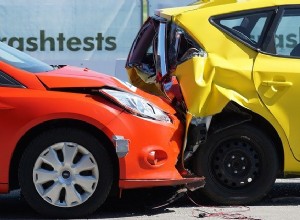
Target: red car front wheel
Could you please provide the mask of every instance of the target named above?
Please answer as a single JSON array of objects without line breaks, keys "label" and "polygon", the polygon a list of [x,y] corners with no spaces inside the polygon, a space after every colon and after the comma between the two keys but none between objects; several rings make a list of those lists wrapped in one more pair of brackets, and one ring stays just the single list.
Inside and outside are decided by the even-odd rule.
[{"label": "red car front wheel", "polygon": [[59,217],[75,217],[87,215],[96,210],[106,199],[111,187],[113,178],[112,164],[108,154],[105,149],[98,140],[91,135],[81,130],[70,128],[59,128],[41,134],[32,141],[26,150],[20,162],[19,176],[21,189],[25,198],[32,207],[37,211],[45,215]]}]

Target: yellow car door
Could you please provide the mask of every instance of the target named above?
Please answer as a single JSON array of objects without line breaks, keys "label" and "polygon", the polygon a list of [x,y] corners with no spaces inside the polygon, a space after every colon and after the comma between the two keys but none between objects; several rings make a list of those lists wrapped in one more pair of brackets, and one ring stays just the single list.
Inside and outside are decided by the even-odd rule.
[{"label": "yellow car door", "polygon": [[263,52],[258,54],[255,60],[253,71],[253,79],[258,93],[262,101],[269,110],[274,116],[284,131],[289,141],[290,147],[296,159],[300,161],[300,97],[300,26],[300,8],[290,7],[280,8],[267,37],[267,42],[263,48]]}]

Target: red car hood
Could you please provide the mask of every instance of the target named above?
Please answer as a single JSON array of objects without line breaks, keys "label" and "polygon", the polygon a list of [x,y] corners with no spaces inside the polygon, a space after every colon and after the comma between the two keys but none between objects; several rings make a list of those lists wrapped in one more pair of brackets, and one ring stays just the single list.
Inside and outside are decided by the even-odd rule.
[{"label": "red car hood", "polygon": [[110,86],[114,87],[117,86],[118,88],[119,84],[113,77],[93,71],[86,68],[86,69],[79,68],[70,66],[65,66],[61,68],[50,72],[46,72],[37,74],[37,76],[47,87],[51,89],[56,88],[70,88],[95,87]]},{"label": "red car hood", "polygon": [[100,88],[105,86],[110,87],[118,88],[129,92],[137,94],[145,98],[153,103],[165,111],[172,114],[176,113],[175,109],[168,103],[168,101],[162,98],[146,93],[139,89],[114,77],[104,74],[96,72],[86,68],[85,69],[76,67],[69,66],[65,66],[61,68],[53,71],[36,74],[40,81],[50,89],[69,88]]}]

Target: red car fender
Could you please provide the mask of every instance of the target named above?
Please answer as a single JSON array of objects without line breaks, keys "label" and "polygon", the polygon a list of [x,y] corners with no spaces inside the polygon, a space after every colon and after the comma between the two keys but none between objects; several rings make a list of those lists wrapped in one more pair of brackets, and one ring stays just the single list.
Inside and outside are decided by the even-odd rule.
[{"label": "red car fender", "polygon": [[[67,119],[78,120],[94,126],[100,130],[108,130],[103,127],[109,126],[110,122],[120,114],[122,110],[104,99],[97,96],[97,103],[92,96],[89,100],[84,94],[77,94],[58,92],[29,91],[31,90],[20,89],[20,95],[22,92],[22,96],[20,96],[15,92],[4,102],[6,103],[0,103],[0,118],[3,123],[7,125],[5,130],[0,132],[0,138],[1,142],[6,144],[0,148],[1,159],[0,164],[1,169],[0,176],[0,183],[7,184],[9,180],[9,168],[13,154],[18,143],[25,134],[33,128],[41,124],[54,120]],[[27,91],[28,95],[25,102],[20,101],[19,97],[24,97],[24,92]],[[24,106],[28,106],[28,102],[32,102],[32,106],[39,106],[39,108],[29,108],[25,109]],[[7,120],[11,119],[10,114],[17,115],[19,116],[12,122]],[[3,91],[10,88],[0,88]],[[5,107],[1,108],[1,104]],[[111,132],[107,135],[111,136]],[[34,103],[40,103],[38,105]]]}]

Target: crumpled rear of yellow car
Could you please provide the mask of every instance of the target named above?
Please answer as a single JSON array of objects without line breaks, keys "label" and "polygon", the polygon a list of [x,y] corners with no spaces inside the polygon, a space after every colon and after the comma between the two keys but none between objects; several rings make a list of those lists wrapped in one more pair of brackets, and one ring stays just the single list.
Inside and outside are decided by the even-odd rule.
[{"label": "crumpled rear of yellow car", "polygon": [[[199,43],[207,53],[207,57],[196,57],[179,65],[174,73],[178,80],[189,112],[194,116],[203,117],[219,113],[231,101],[260,115],[272,124],[276,130],[282,142],[284,150],[284,165],[285,173],[300,173],[298,161],[294,157],[300,159],[300,148],[297,147],[297,133],[289,140],[290,129],[297,130],[300,122],[292,127],[287,118],[290,118],[281,114],[289,115],[288,111],[283,112],[279,110],[283,106],[267,106],[257,90],[258,85],[255,85],[254,80],[258,77],[256,72],[253,72],[254,65],[259,52],[252,49],[227,35],[211,24],[210,18],[219,14],[226,14],[249,9],[274,6],[287,3],[282,0],[258,1],[260,0],[244,1],[237,1],[233,0],[223,1],[214,0],[216,1],[204,1],[192,6],[175,9],[166,9],[160,11],[160,16],[170,19],[181,27]],[[280,67],[283,71],[296,65],[283,65]],[[295,109],[294,103],[290,102],[286,109]],[[300,1],[289,1],[294,4]],[[260,66],[259,71],[263,71]],[[274,58],[273,62],[277,62]]]},{"label": "crumpled rear of yellow car", "polygon": [[[186,129],[182,157],[183,164],[188,166],[186,155],[192,155],[193,165],[192,170],[198,175],[205,175],[207,182],[203,192],[214,201],[226,204],[240,204],[257,201],[267,194],[278,175],[300,175],[300,166],[299,130],[300,120],[297,101],[300,91],[299,63],[300,53],[295,55],[296,45],[300,46],[300,0],[204,0],[185,7],[164,9],[157,12],[158,17],[148,20],[155,34],[137,37],[146,41],[152,39],[154,63],[148,63],[148,59],[136,59],[142,53],[130,53],[140,66],[157,67],[148,75],[143,73],[139,66],[128,68],[129,76],[133,84],[153,94],[170,97],[164,86],[168,86],[168,79],[175,77],[180,88],[184,105]],[[200,123],[206,128],[206,142],[197,142],[196,137],[202,128],[192,129]],[[291,33],[285,33],[285,27],[290,27]],[[276,35],[279,25],[284,27]],[[161,62],[160,56],[166,59],[166,63]],[[283,48],[288,46],[289,50],[284,52]],[[168,46],[164,48],[164,40]],[[163,71],[166,66],[168,72]],[[139,45],[137,50],[143,46]],[[162,47],[166,52],[165,56]]]}]

